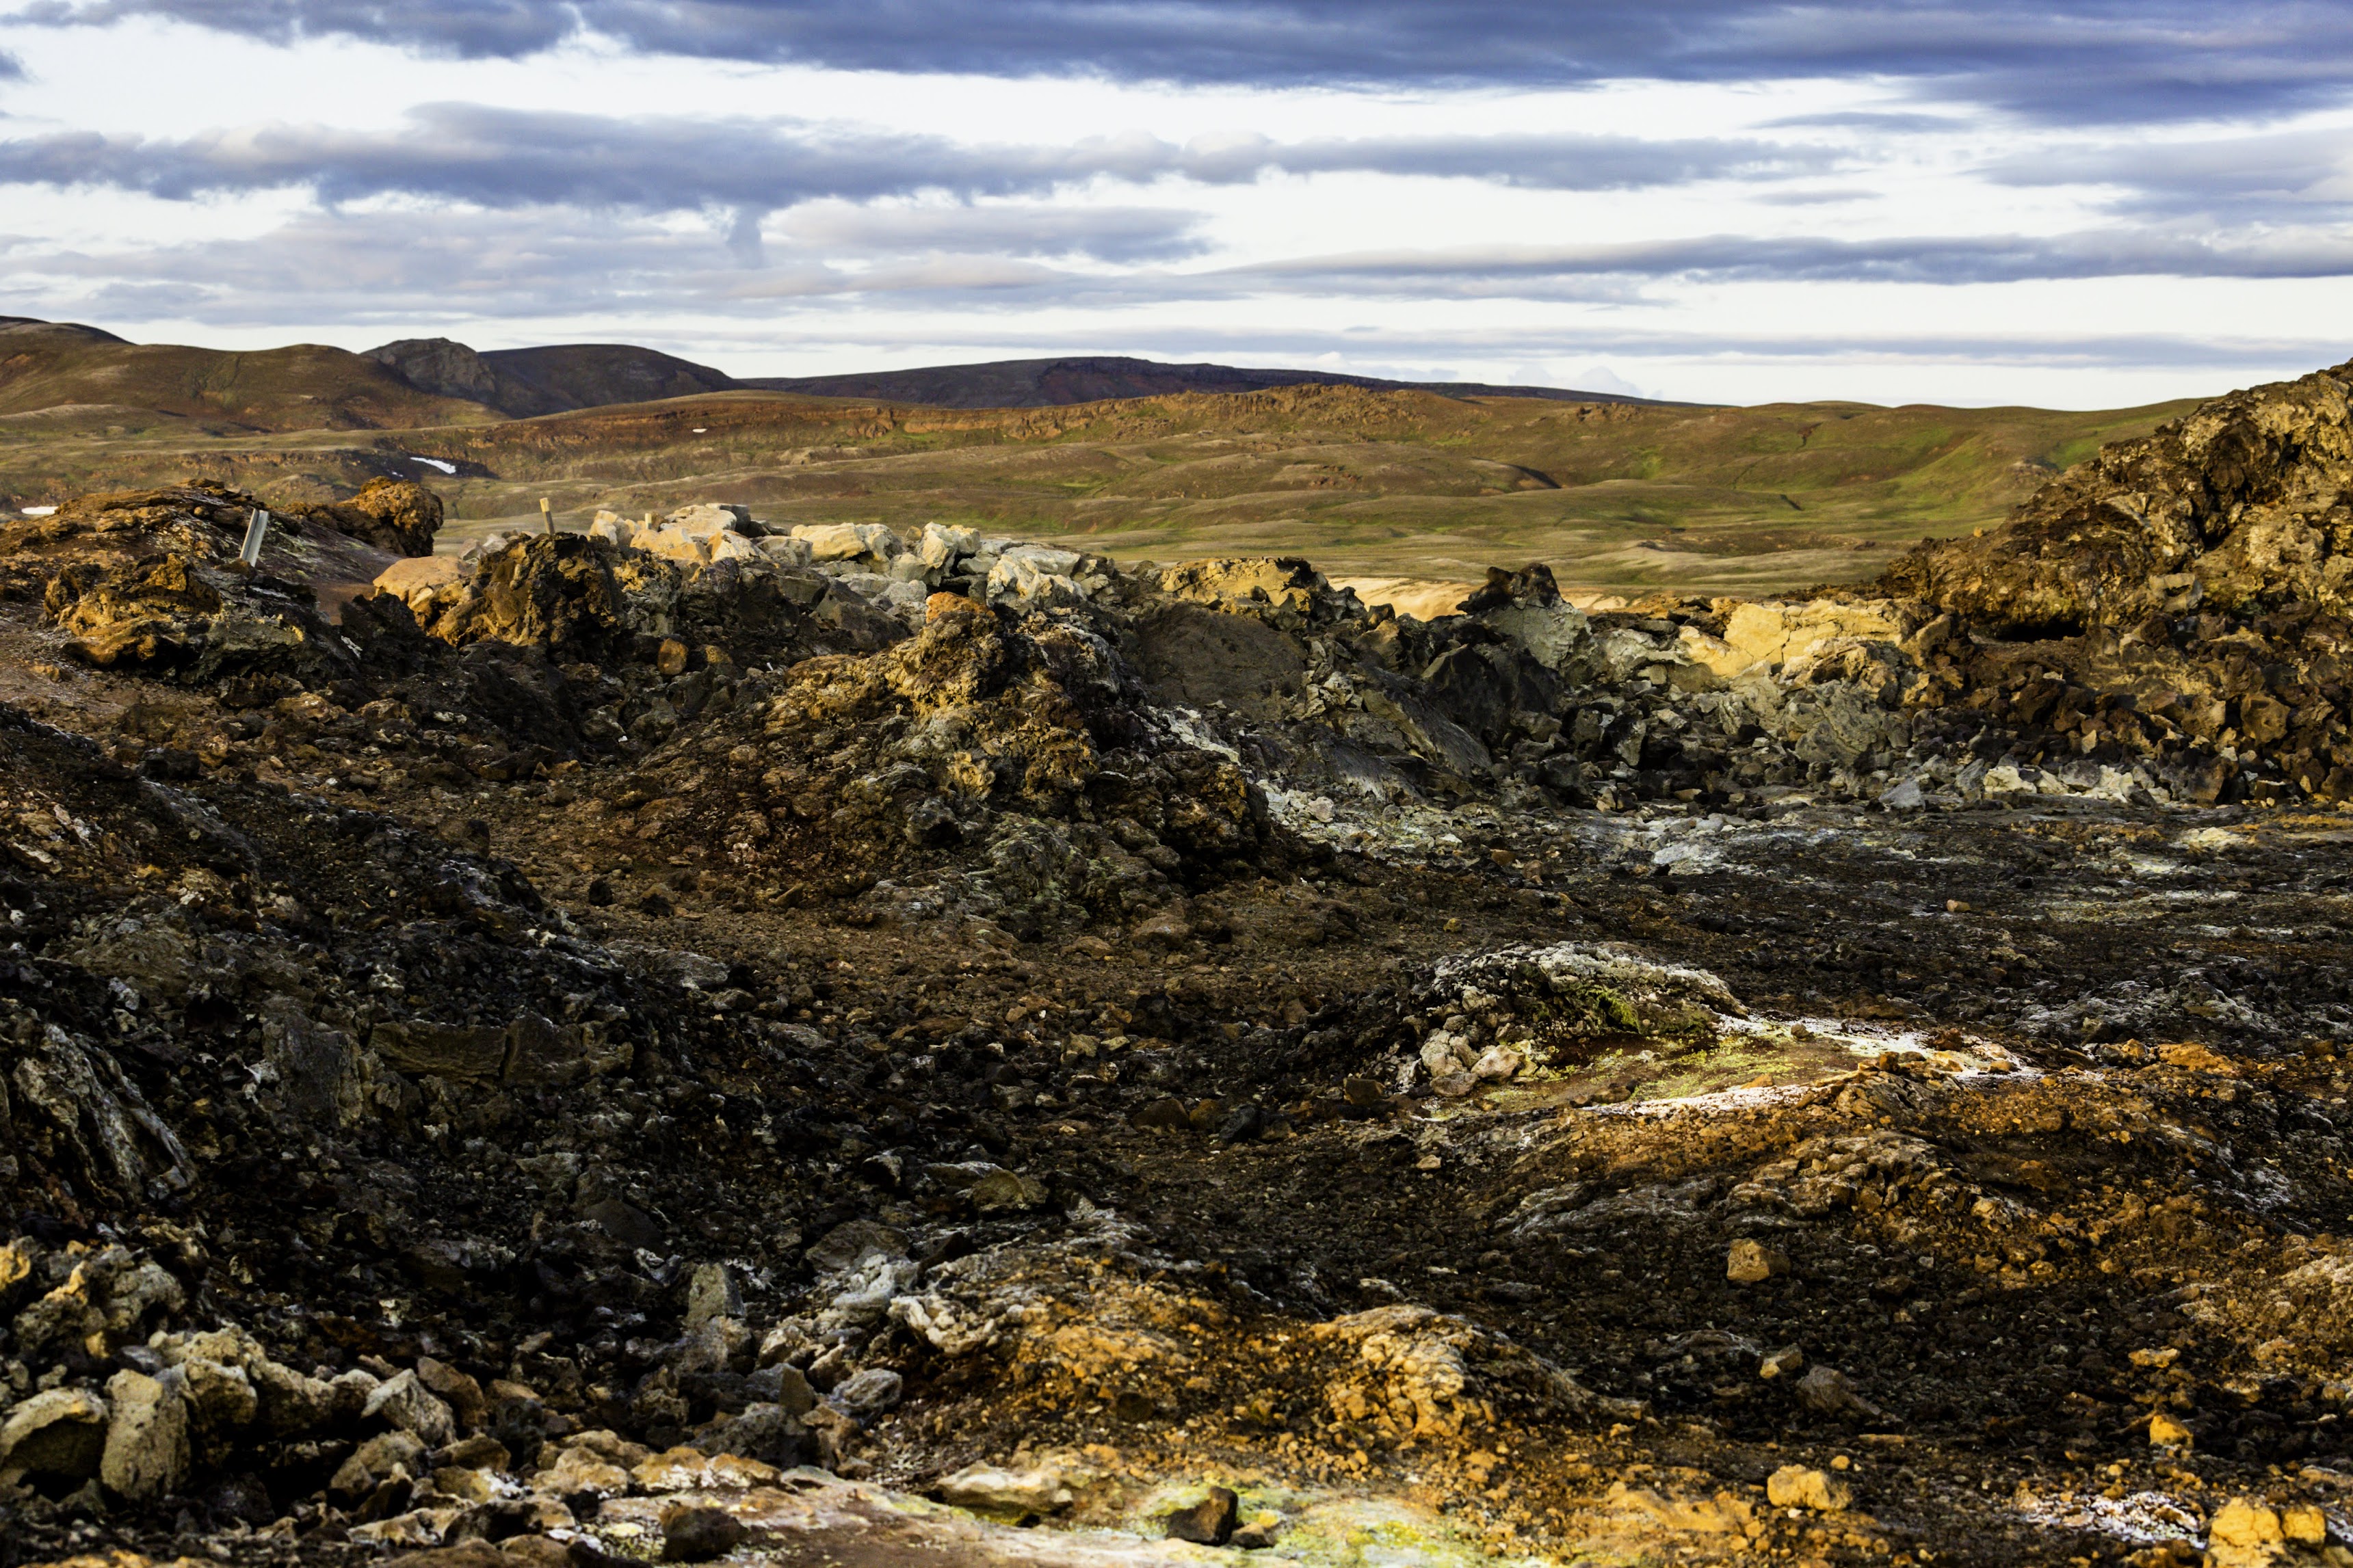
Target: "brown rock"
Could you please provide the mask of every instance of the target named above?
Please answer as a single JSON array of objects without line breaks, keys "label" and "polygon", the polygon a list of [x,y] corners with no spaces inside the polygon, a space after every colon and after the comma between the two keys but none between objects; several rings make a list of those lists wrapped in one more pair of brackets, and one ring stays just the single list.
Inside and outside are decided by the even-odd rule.
[{"label": "brown rock", "polygon": [[434,538],[444,521],[444,506],[439,497],[414,480],[380,478],[371,480],[350,500],[312,509],[312,513],[351,536],[405,558],[431,555]]},{"label": "brown rock", "polygon": [[665,1507],[659,1515],[664,1536],[663,1562],[702,1562],[723,1556],[748,1539],[750,1531],[741,1521],[722,1509],[678,1502]]},{"label": "brown rock", "polygon": [[174,1491],[188,1473],[192,1459],[188,1416],[179,1373],[174,1369],[159,1378],[129,1370],[116,1373],[106,1385],[111,1415],[99,1474],[108,1489],[123,1498],[140,1501]]},{"label": "brown rock", "polygon": [[1744,1238],[1732,1243],[1728,1248],[1725,1273],[1728,1279],[1736,1284],[1756,1284],[1788,1273],[1790,1266],[1787,1254],[1780,1249],[1752,1239]]},{"label": "brown rock", "polygon": [[370,1047],[400,1071],[465,1080],[494,1081],[501,1076],[509,1049],[508,1030],[497,1026],[446,1025],[422,1020],[375,1025],[369,1037]]},{"label": "brown rock", "polygon": [[420,1357],[415,1366],[418,1381],[448,1405],[460,1426],[469,1430],[480,1426],[488,1411],[488,1403],[476,1378],[430,1357]]},{"label": "brown rock", "polygon": [[435,637],[459,646],[489,639],[547,649],[558,658],[586,658],[607,654],[624,640],[623,594],[612,573],[613,546],[581,534],[530,535],[491,556],[475,577],[472,595],[443,615],[428,628]]},{"label": "brown rock", "polygon": [[1169,1538],[1210,1546],[1224,1546],[1234,1532],[1238,1516],[1238,1495],[1227,1488],[1212,1486],[1204,1500],[1189,1509],[1178,1510],[1166,1517],[1166,1532]]},{"label": "brown rock", "polygon": [[79,1389],[54,1389],[36,1394],[16,1405],[0,1426],[0,1470],[16,1469],[36,1477],[79,1482],[97,1474],[107,1435],[108,1407],[97,1395]]},{"label": "brown rock", "polygon": [[1798,1507],[1823,1512],[1844,1512],[1852,1503],[1852,1489],[1845,1482],[1820,1469],[1792,1464],[1775,1470],[1767,1482],[1767,1500],[1776,1507]]}]

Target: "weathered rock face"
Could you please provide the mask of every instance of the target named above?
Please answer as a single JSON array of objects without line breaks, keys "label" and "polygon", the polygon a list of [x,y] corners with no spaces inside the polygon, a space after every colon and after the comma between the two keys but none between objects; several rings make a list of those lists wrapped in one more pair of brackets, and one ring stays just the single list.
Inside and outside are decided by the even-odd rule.
[{"label": "weathered rock face", "polygon": [[431,555],[434,538],[445,519],[441,498],[414,480],[372,479],[351,500],[307,509],[306,514],[380,549],[405,558]]},{"label": "weathered rock face", "polygon": [[421,644],[412,619],[367,602],[344,605],[341,629],[321,607],[322,595],[341,600],[385,567],[385,555],[333,529],[292,514],[274,521],[257,568],[248,571],[237,559],[254,500],[219,487],[84,497],[0,537],[0,595],[31,596],[36,580],[47,623],[68,635],[63,652],[95,668],[135,669],[195,684],[233,679],[323,681],[347,677],[369,656],[391,668],[412,657]]},{"label": "weathered rock face", "polygon": [[1971,625],[2005,637],[2078,634],[2095,627],[2126,628],[2209,605],[2233,614],[2254,614],[2295,603],[2334,608],[2353,569],[2353,410],[2348,410],[2353,363],[2219,398],[2143,439],[2116,444],[2043,487],[2003,529],[1976,538],[1921,546],[1890,570],[1887,589],[1965,616]]},{"label": "weathered rock face", "polygon": [[[2042,767],[2088,785],[2091,767],[2112,769],[2190,802],[2353,797],[2353,703],[2345,685],[2353,632],[2344,585],[2353,568],[2353,417],[2347,393],[2351,366],[2221,397],[2144,439],[2116,444],[2047,485],[2000,531],[1919,547],[1894,564],[1877,588],[1926,621],[1897,644],[1920,671],[1891,670],[1904,685],[1903,703],[1953,740],[1973,721],[1985,727],[1971,746],[1990,768]],[[1841,616],[1871,613],[1875,603],[1846,593],[1823,606]]]},{"label": "weathered rock face", "polygon": [[428,630],[440,640],[458,645],[488,639],[546,649],[559,658],[575,659],[609,655],[628,637],[621,588],[614,577],[610,549],[580,535],[531,535],[488,557],[459,600],[433,618]]}]

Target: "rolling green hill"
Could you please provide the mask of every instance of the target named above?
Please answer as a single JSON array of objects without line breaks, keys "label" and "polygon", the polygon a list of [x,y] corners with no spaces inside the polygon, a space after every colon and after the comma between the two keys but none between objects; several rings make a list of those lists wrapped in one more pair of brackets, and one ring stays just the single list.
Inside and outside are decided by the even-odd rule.
[{"label": "rolling green hill", "polygon": [[1816,403],[1736,408],[1477,396],[1317,384],[1029,407],[959,408],[740,389],[503,420],[480,403],[421,392],[377,360],[311,347],[243,355],[126,344],[93,329],[0,323],[0,500],[23,506],[90,490],[207,476],[290,501],[335,499],[381,473],[425,479],[450,501],[453,541],[534,513],[543,494],[576,527],[600,506],[635,514],[704,499],[746,502],[771,521],[947,521],[1072,542],[1133,560],[1231,552],[1305,554],[1333,574],[1462,581],[1493,563],[1548,563],[1565,584],[1607,592],[1760,593],[1873,576],[1898,547],[1994,523],[2047,478],[2110,440],[2143,434],[2194,403],[2090,413]]}]

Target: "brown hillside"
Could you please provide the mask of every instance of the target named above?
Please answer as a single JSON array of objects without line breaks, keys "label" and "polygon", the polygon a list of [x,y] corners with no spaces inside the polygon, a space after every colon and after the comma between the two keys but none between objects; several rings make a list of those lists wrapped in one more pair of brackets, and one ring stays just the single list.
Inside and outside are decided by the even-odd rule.
[{"label": "brown hillside", "polygon": [[132,432],[190,425],[195,434],[228,435],[318,429],[368,429],[480,423],[494,416],[481,405],[418,391],[385,365],[342,350],[321,345],[296,345],[248,353],[179,346],[131,344],[92,329],[42,322],[0,321],[0,416],[16,427]]}]

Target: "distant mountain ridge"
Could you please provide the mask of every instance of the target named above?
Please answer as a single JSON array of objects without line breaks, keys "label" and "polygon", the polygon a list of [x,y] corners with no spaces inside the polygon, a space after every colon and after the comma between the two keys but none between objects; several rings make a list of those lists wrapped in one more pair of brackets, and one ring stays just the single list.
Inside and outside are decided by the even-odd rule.
[{"label": "distant mountain ridge", "polygon": [[1047,406],[1185,393],[1239,394],[1297,384],[1340,384],[1377,390],[1417,390],[1454,396],[1511,396],[1580,402],[1648,404],[1656,400],[1571,389],[1452,382],[1406,382],[1315,370],[1237,367],[1207,363],[1172,363],[1124,356],[1071,356],[802,377],[738,377],[653,350],[621,344],[580,344],[480,352],[448,338],[398,341],[366,352],[368,357],[396,370],[422,391],[472,400],[517,417],[728,390],[761,390],[964,408]]},{"label": "distant mountain ridge", "polygon": [[1042,406],[1185,393],[1238,394],[1298,384],[1347,385],[1375,390],[1418,390],[1452,396],[1501,396],[1595,403],[1653,404],[1655,400],[1614,394],[1547,387],[1459,382],[1412,382],[1305,369],[1235,367],[1208,363],[1174,363],[1124,356],[1073,356],[807,377],[757,378],[737,382],[737,385],[828,396],[873,398],[964,408]]},{"label": "distant mountain ridge", "polygon": [[1303,384],[1420,391],[1452,397],[1504,396],[1593,403],[1645,404],[1654,400],[1571,389],[1446,382],[1406,382],[1318,370],[1166,363],[1127,356],[1070,356],[801,377],[733,377],[717,369],[635,344],[582,343],[486,351],[447,338],[406,339],[358,353],[313,343],[248,352],[134,342],[87,324],[0,315],[0,418],[37,421],[42,427],[134,428],[188,419],[220,432],[470,425],[728,392],[766,392],[972,409],[1039,407],[1184,394],[1242,394]]}]

